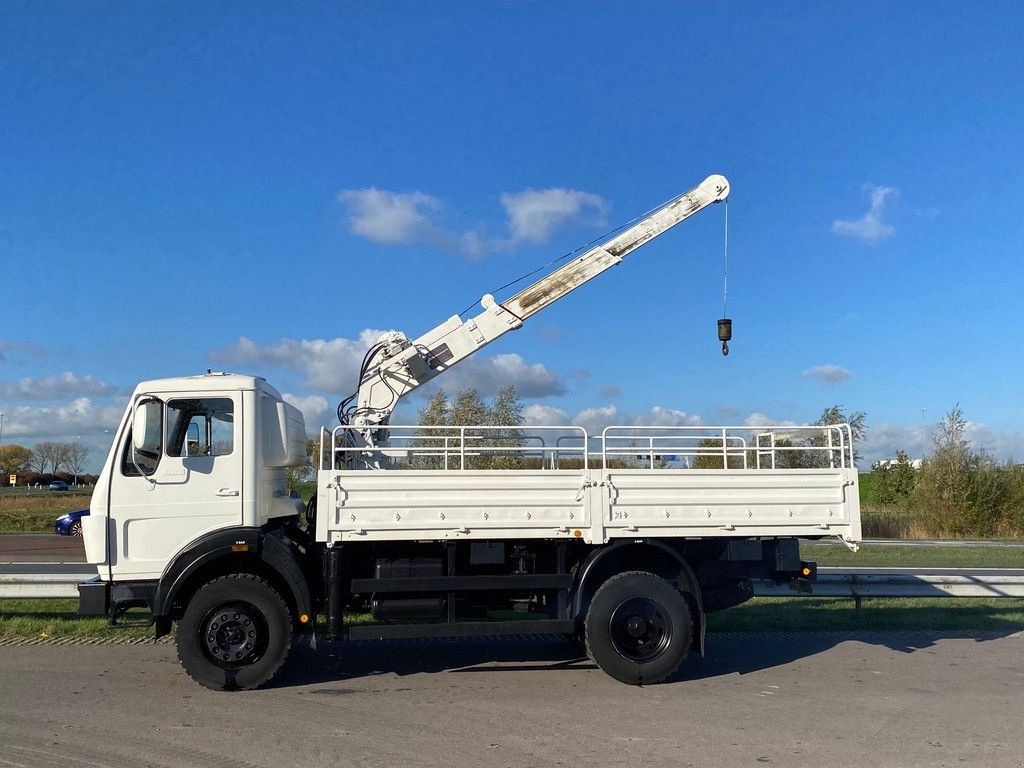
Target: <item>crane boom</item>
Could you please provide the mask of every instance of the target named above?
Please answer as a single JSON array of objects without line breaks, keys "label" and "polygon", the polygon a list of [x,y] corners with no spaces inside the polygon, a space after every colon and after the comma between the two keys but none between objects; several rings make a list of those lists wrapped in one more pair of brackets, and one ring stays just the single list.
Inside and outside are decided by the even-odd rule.
[{"label": "crane boom", "polygon": [[427,382],[504,334],[521,326],[525,320],[621,261],[627,255],[709,205],[725,200],[729,193],[729,183],[723,175],[711,175],[696,187],[668,202],[623,232],[577,257],[504,302],[498,303],[489,293],[481,299],[482,312],[464,322],[456,315],[411,342],[400,332],[385,333],[370,351],[360,373],[356,403],[339,416],[357,426],[365,426],[364,436],[370,445],[374,428],[387,423],[400,398]]}]

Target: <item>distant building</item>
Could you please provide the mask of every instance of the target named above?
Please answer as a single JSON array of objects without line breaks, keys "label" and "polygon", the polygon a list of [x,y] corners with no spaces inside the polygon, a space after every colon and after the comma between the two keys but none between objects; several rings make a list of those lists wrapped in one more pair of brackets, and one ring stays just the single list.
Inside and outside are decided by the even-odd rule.
[{"label": "distant building", "polygon": [[[884,468],[892,469],[897,467],[899,463],[897,459],[886,459],[877,461],[874,466],[875,468],[886,469]],[[909,460],[909,463],[912,469],[919,470],[923,465],[923,459],[918,458]]]}]

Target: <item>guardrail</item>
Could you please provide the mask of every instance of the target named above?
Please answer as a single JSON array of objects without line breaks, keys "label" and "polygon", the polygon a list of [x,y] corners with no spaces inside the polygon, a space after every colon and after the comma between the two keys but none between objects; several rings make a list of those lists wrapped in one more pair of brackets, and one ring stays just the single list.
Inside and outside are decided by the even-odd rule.
[{"label": "guardrail", "polygon": [[78,598],[77,584],[93,577],[95,572],[79,574],[42,574],[38,573],[16,574],[0,574],[0,599],[37,599],[60,598]]},{"label": "guardrail", "polygon": [[812,585],[812,594],[800,596],[787,585],[766,581],[755,582],[755,596],[790,597],[796,596],[852,598],[859,602],[860,598],[877,597],[912,597],[916,598],[939,597],[966,598],[1024,598],[1024,569],[1014,573],[972,574],[898,573],[819,573],[818,578]]},{"label": "guardrail", "polygon": [[[979,568],[964,572],[927,573],[896,569],[865,569],[855,572],[821,569],[810,594],[795,592],[789,585],[760,580],[754,581],[754,595],[759,596],[784,597],[843,597],[858,600],[869,597],[939,597],[962,598],[1024,598],[1024,569],[992,569],[991,573]],[[0,574],[0,599],[78,598],[77,584],[95,576],[95,571],[77,573],[10,573]]]}]

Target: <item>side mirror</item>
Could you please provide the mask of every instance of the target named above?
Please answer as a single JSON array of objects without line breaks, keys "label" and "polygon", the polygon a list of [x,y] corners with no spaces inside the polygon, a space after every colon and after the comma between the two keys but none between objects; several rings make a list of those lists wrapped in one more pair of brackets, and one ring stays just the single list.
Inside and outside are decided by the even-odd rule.
[{"label": "side mirror", "polygon": [[135,407],[132,422],[132,461],[139,474],[147,477],[153,474],[161,452],[162,434],[163,405],[161,401],[152,398],[139,401]]},{"label": "side mirror", "polygon": [[160,445],[160,434],[162,426],[162,403],[157,400],[143,400],[137,404],[133,417],[133,447],[136,451],[153,453]]}]

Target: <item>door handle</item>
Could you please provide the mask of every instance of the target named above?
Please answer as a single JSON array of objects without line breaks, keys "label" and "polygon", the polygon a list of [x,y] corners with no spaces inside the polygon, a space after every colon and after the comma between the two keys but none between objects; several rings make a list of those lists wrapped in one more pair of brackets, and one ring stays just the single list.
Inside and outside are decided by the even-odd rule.
[{"label": "door handle", "polygon": [[224,497],[235,497],[239,495],[239,491],[237,489],[227,488],[220,488],[216,493],[216,495]]}]

